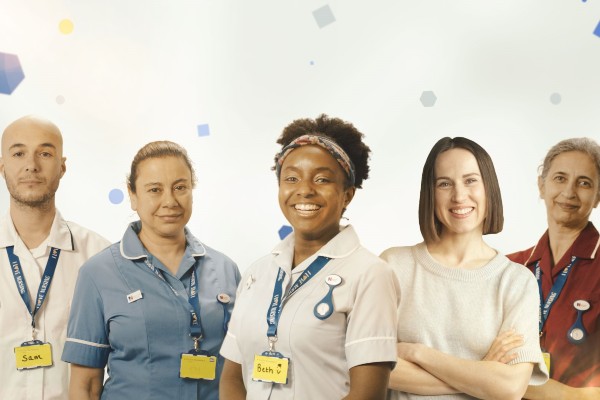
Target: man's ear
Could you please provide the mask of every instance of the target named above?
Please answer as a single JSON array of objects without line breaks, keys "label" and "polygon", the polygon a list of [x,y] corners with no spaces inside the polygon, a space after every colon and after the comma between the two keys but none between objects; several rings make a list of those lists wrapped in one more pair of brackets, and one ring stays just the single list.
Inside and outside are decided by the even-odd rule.
[{"label": "man's ear", "polygon": [[66,171],[66,157],[62,157],[61,164],[61,172],[60,177],[62,178],[64,175]]}]

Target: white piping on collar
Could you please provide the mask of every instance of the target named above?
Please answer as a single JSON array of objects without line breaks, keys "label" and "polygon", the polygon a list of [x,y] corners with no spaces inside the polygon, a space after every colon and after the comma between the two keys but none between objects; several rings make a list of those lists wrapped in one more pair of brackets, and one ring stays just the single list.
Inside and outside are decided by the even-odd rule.
[{"label": "white piping on collar", "polygon": [[200,253],[192,253],[192,256],[195,257],[201,257],[206,255],[206,250],[204,246],[200,241],[196,240],[195,239],[195,244],[198,245],[202,248],[202,252]]},{"label": "white piping on collar", "polygon": [[598,249],[600,246],[600,237],[599,237],[595,247],[591,255],[591,258],[594,259],[595,259],[596,253]]},{"label": "white piping on collar", "polygon": [[[121,240],[119,248],[120,248],[120,253],[123,258],[130,260],[136,260],[144,258],[147,258],[148,256],[147,254],[143,254],[136,256],[129,256],[125,254],[123,246],[123,240]],[[206,255],[206,250],[204,246],[201,242],[197,241],[196,240],[196,244],[197,244],[202,248],[202,252],[200,253],[192,253],[193,258],[194,257],[201,257]]]},{"label": "white piping on collar", "polygon": [[144,258],[147,258],[148,256],[147,254],[143,254],[138,256],[128,256],[124,253],[123,244],[123,240],[121,240],[120,245],[120,253],[123,258],[130,260],[136,260]]},{"label": "white piping on collar", "polygon": [[531,252],[525,263],[522,265],[526,266],[530,263],[529,262],[531,259],[536,249],[539,242],[534,246],[534,247]]}]

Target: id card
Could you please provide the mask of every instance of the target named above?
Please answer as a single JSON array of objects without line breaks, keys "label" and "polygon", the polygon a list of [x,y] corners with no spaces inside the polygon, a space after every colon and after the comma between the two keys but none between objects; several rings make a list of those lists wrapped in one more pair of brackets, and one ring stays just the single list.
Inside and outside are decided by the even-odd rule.
[{"label": "id card", "polygon": [[216,376],[217,356],[212,356],[186,353],[181,355],[180,372],[180,377],[182,378],[214,380]]},{"label": "id card", "polygon": [[17,370],[31,369],[52,366],[53,366],[51,345],[37,340],[35,341],[25,342],[20,346],[14,348],[16,365]]},{"label": "id card", "polygon": [[281,354],[273,352],[266,352],[261,355],[255,355],[252,379],[256,381],[270,382],[275,383],[286,384],[287,382],[288,369],[289,365],[289,358],[285,358]]},{"label": "id card", "polygon": [[546,352],[543,352],[542,355],[548,371],[548,373],[550,373],[551,367],[551,357],[550,353]]}]

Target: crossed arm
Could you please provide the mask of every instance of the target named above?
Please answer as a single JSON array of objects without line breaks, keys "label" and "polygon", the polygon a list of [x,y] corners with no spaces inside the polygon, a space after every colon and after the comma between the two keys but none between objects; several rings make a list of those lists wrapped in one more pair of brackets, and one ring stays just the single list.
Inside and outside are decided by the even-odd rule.
[{"label": "crossed arm", "polygon": [[435,395],[459,393],[466,393],[477,398],[496,399],[520,399],[525,392],[534,366],[530,363],[522,363],[514,365],[506,364],[517,356],[511,351],[522,345],[522,337],[511,330],[500,334],[493,343],[483,360],[467,360],[449,355],[421,344],[407,343],[399,343],[397,347],[398,351],[398,360],[397,365],[391,375],[390,384],[391,389],[423,395]]},{"label": "crossed arm", "polygon": [[600,399],[600,387],[575,388],[561,383],[550,378],[544,385],[536,386],[529,386],[524,396],[525,399],[538,400],[593,400]]}]

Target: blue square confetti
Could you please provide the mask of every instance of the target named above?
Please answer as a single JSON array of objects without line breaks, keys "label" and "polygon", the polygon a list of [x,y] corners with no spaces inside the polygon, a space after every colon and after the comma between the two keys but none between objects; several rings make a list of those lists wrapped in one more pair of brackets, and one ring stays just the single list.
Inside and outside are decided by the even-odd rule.
[{"label": "blue square confetti", "polygon": [[331,9],[328,4],[314,11],[313,10],[313,15],[316,21],[319,28],[322,28],[332,23],[336,20]]},{"label": "blue square confetti", "polygon": [[594,31],[594,35],[598,36],[599,38],[600,36],[600,21]]},{"label": "blue square confetti", "polygon": [[292,234],[293,229],[292,227],[287,225],[283,225],[278,231],[279,236],[282,241],[285,237],[287,237],[291,232]]},{"label": "blue square confetti", "polygon": [[197,126],[197,132],[199,137],[209,136],[210,134],[209,124],[202,124]]}]

